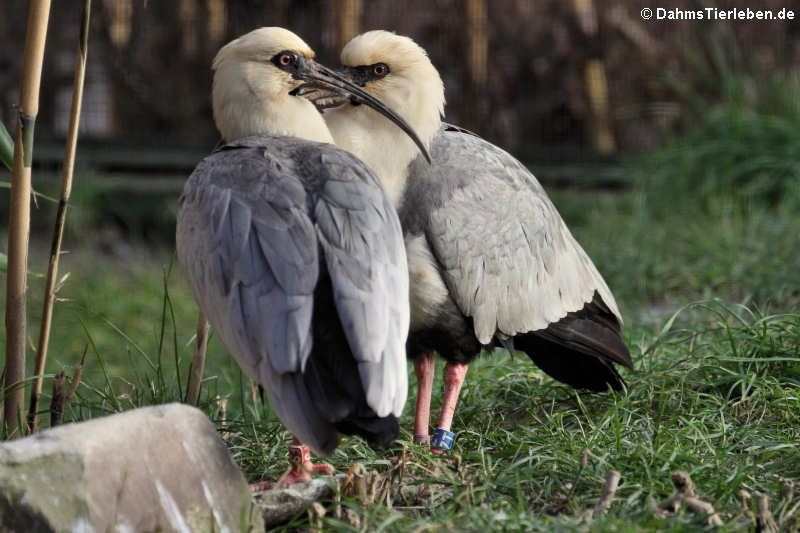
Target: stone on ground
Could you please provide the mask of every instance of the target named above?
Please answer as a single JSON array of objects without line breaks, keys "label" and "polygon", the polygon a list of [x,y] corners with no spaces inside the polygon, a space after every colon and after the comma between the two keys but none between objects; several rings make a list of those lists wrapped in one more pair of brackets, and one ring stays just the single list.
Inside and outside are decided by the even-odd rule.
[{"label": "stone on ground", "polygon": [[58,532],[65,531],[98,532],[114,531],[215,532],[264,531],[260,513],[253,505],[247,483],[212,424],[199,409],[179,404],[138,409],[81,423],[60,426],[30,437],[0,444],[0,531],[29,531]]},{"label": "stone on ground", "polygon": [[333,476],[323,476],[306,483],[297,483],[284,487],[277,487],[253,494],[256,504],[260,509],[266,527],[272,527],[283,523],[289,520],[299,512],[303,510],[318,500],[332,498],[334,494],[333,486],[337,485],[337,478]]}]

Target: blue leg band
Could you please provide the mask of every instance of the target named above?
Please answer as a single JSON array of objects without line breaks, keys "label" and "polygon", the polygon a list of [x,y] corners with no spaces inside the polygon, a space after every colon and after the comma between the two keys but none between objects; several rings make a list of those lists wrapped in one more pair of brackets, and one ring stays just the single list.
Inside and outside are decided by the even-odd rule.
[{"label": "blue leg band", "polygon": [[448,431],[444,429],[439,428],[435,430],[435,431],[431,439],[431,447],[450,450],[453,446],[455,441],[455,433]]}]

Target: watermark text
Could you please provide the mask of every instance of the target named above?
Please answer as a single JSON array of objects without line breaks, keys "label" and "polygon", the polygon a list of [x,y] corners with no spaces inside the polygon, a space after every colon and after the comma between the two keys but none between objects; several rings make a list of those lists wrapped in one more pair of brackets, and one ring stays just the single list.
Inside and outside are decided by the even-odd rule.
[{"label": "watermark text", "polygon": [[798,13],[788,8],[776,9],[765,9],[737,8],[725,9],[710,7],[699,9],[688,9],[655,7],[655,9],[643,8],[640,13],[642,20],[673,21],[779,21],[785,20],[789,21],[798,19]]}]

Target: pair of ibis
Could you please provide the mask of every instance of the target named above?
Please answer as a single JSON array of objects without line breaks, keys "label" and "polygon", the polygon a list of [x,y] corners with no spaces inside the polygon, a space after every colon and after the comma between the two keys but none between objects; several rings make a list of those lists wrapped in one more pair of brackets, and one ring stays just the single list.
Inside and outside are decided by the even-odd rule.
[{"label": "pair of ibis", "polygon": [[[309,449],[324,456],[337,446],[340,433],[360,435],[372,444],[385,445],[395,440],[407,392],[406,355],[413,360],[418,382],[414,440],[440,451],[453,447],[452,418],[469,363],[483,351],[499,346],[525,352],[544,372],[572,386],[599,391],[623,386],[613,363],[633,367],[620,330],[621,317],[608,286],[568,229],[535,177],[512,156],[468,131],[443,123],[444,85],[424,50],[409,38],[377,30],[355,37],[342,51],[342,70],[330,70],[313,61],[313,52],[298,36],[279,28],[260,28],[222,47],[214,62],[213,109],[216,124],[226,144],[198,165],[186,185],[178,214],[177,243],[179,259],[200,308],[245,372],[263,386],[276,413],[294,437],[290,450],[291,468],[283,482],[307,480],[313,471],[332,471],[329,465],[312,465]],[[445,359],[443,408],[433,438],[428,434],[434,369],[434,351]]]}]

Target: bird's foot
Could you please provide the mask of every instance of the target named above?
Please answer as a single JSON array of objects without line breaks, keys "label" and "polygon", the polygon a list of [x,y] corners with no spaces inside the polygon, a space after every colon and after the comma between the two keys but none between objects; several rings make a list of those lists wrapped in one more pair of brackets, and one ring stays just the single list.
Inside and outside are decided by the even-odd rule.
[{"label": "bird's foot", "polygon": [[297,483],[307,483],[313,479],[313,474],[333,475],[335,471],[333,466],[326,463],[315,464],[310,461],[300,464],[293,463],[291,467],[277,480],[265,480],[250,484],[249,488],[251,492],[261,492],[272,488],[276,486],[288,486]]},{"label": "bird's foot", "polygon": [[332,475],[335,471],[333,465],[325,463],[315,464],[310,461],[299,464],[293,463],[288,472],[282,476],[279,482],[281,485],[286,486],[296,483],[305,483],[311,481],[313,474]]},{"label": "bird's foot", "polygon": [[312,463],[310,449],[296,438],[289,447],[289,452],[291,467],[280,479],[279,483],[284,486],[296,483],[307,482],[312,479],[312,474],[317,473],[325,475],[332,475],[334,472],[334,466],[324,463],[316,464]]}]

